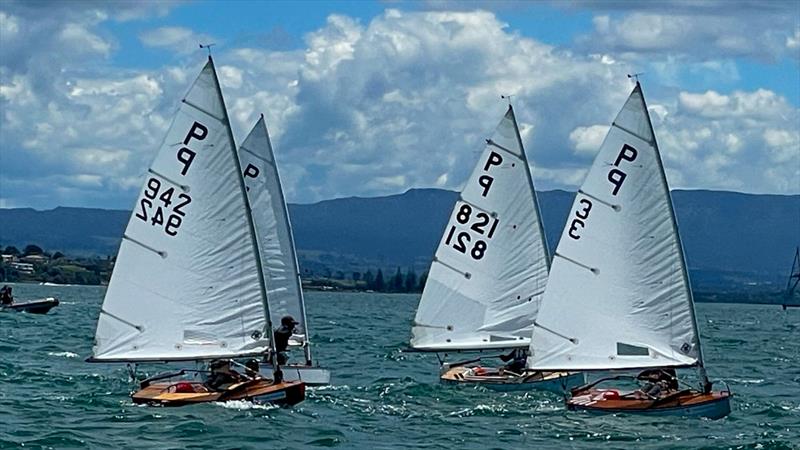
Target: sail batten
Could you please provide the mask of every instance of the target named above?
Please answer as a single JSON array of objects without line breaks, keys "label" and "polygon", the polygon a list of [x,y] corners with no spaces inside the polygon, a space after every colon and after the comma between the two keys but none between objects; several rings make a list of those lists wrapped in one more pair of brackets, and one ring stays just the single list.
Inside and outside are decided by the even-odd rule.
[{"label": "sail batten", "polygon": [[666,179],[641,88],[638,82],[608,133],[583,184],[577,192],[557,249],[532,338],[529,368],[536,370],[594,370],[702,366],[702,355],[685,261]]},{"label": "sail batten", "polygon": [[270,345],[265,335],[267,321],[258,273],[257,251],[252,244],[252,234],[231,131],[213,62],[210,58],[184,97],[149,169],[124,234],[98,321],[92,361],[163,361],[220,358],[264,353]]},{"label": "sail batten", "polygon": [[411,347],[424,351],[444,351],[519,348],[528,345],[541,294],[546,283],[549,257],[543,235],[538,206],[528,166],[512,107],[507,112],[486,144],[480,158],[454,206],[433,260],[412,330]]}]

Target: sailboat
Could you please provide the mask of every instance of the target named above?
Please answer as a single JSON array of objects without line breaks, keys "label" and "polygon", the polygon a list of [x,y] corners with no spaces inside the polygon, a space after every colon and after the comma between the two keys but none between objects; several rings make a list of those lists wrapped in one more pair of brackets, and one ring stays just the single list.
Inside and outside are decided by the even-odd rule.
[{"label": "sailboat", "polygon": [[[416,314],[412,330],[411,350],[441,353],[473,351],[509,351],[524,353],[529,345],[533,325],[548,276],[549,258],[536,195],[513,109],[511,105],[486,144],[481,156],[455,204],[435,254]],[[558,391],[584,382],[583,374],[577,373],[526,371],[507,367],[497,369],[473,365],[481,361],[480,357],[474,360],[442,364],[440,379],[445,383],[478,384],[499,390],[549,389]]]},{"label": "sailboat", "polygon": [[[223,366],[235,358],[258,357],[274,349],[265,278],[258,241],[227,113],[213,62],[210,55],[208,61],[186,95],[146,176],[146,181],[125,230],[113,273],[101,308],[91,362],[145,362],[212,361],[211,367]],[[277,367],[272,380],[248,373],[239,375],[223,389],[210,389],[207,382],[181,376],[191,374],[210,375],[205,371],[184,370],[154,376],[142,382],[139,390],[132,394],[133,402],[174,406],[214,401],[247,400],[286,404],[296,404],[305,398],[305,384],[297,381],[283,381]]]},{"label": "sailboat", "polygon": [[[637,376],[615,376],[603,378],[573,390],[567,405],[569,409],[609,413],[703,416],[715,419],[730,413],[730,390],[714,392],[706,373],[686,264],[666,178],[639,80],[611,127],[594,162],[577,194],[554,256],[548,282],[532,336],[528,367],[538,370],[606,371],[613,370],[644,370]],[[702,382],[700,390],[679,383],[675,374],[676,368],[697,368]],[[626,392],[619,389],[599,389],[600,384],[619,380],[647,381],[641,389]]]},{"label": "sailboat", "polygon": [[[281,367],[285,381],[301,380],[307,385],[326,385],[330,383],[330,371],[313,365],[310,337],[298,264],[291,225],[275,158],[264,118],[263,113],[239,149],[239,157],[243,170],[242,174],[253,215],[253,219],[260,246],[260,257],[265,277],[271,322],[275,325],[288,315],[296,321],[296,331],[289,340],[289,347],[302,349],[304,358],[302,363],[285,364]],[[271,371],[273,367],[268,363],[261,370]]]},{"label": "sailboat", "polygon": [[797,288],[800,283],[800,247],[797,247],[790,272],[786,287],[783,294],[782,308],[785,310],[789,307],[800,307],[800,302],[796,297]]}]

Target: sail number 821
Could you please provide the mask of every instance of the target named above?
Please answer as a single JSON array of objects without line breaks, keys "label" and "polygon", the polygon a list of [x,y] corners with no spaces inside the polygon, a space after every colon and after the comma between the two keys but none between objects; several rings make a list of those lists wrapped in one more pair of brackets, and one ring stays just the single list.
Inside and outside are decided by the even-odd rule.
[{"label": "sail number 821", "polygon": [[467,231],[455,224],[450,227],[444,244],[450,246],[457,251],[463,254],[469,254],[473,259],[478,260],[482,259],[488,247],[487,241],[479,238],[480,236],[473,236],[473,232],[490,239],[492,238],[497,227],[498,219],[484,212],[480,211],[474,214],[474,220],[470,225],[473,209],[469,204],[463,203],[458,209],[456,215],[456,222],[462,226],[468,226]]}]

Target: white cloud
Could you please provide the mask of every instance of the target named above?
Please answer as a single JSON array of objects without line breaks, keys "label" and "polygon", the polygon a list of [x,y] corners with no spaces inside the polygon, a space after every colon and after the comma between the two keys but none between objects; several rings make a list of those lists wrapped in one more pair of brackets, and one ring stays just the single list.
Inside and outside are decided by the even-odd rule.
[{"label": "white cloud", "polygon": [[[434,11],[413,13],[389,10],[366,23],[334,14],[321,28],[307,35],[303,48],[283,52],[259,48],[220,48],[215,55],[235,135],[241,140],[261,113],[265,114],[289,200],[305,202],[340,196],[390,194],[414,187],[458,188],[471,170],[482,147],[507,107],[499,94],[511,94],[537,189],[574,188],[580,183],[610,123],[630,91],[630,59],[623,54],[572,52],[521,36],[489,12]],[[89,204],[127,208],[183,94],[204,62],[202,57],[150,71],[91,67],[115,51],[115,41],[98,26],[100,18],[88,14],[73,16],[32,35],[29,16],[18,16],[19,42],[36,42],[40,55],[17,43],[0,47],[0,104],[2,111],[3,188],[15,194],[5,204],[19,204],[20,197],[33,204]],[[725,93],[667,90],[653,82],[655,96],[648,101],[670,181],[678,188],[727,188],[758,192],[800,192],[796,161],[798,110],[783,97],[768,89]],[[87,34],[74,33],[94,50],[72,57],[57,40],[65,23],[78,23]],[[174,49],[197,45],[194,30],[179,30],[150,43]],[[735,74],[725,61],[704,61],[702,71]],[[668,24],[659,33],[670,33]]]},{"label": "white cloud", "polygon": [[608,133],[609,125],[593,125],[588,127],[577,127],[570,133],[569,138],[573,145],[573,146],[577,153],[582,153],[592,155],[598,151],[606,134]]},{"label": "white cloud", "polygon": [[140,34],[139,38],[142,43],[147,46],[167,49],[182,55],[187,55],[197,50],[200,44],[205,44],[218,43],[217,40],[207,35],[196,33],[188,28],[180,27],[162,27],[150,30]]},{"label": "white cloud", "polygon": [[[655,55],[674,55],[698,60],[719,59],[723,57],[748,57],[760,61],[766,58],[776,60],[787,54],[787,50],[798,41],[796,27],[797,8],[794,2],[738,2],[734,5],[722,0],[708,0],[701,2],[670,1],[650,2],[586,2],[578,0],[567,4],[573,7],[584,7],[596,14],[593,20],[594,31],[580,39],[581,44],[587,48],[620,54],[627,53]],[[609,15],[604,11],[615,11]]]},{"label": "white cloud", "polygon": [[690,113],[709,118],[739,117],[753,119],[782,119],[796,113],[796,109],[789,104],[785,98],[769,90],[762,89],[751,92],[736,91],[729,95],[723,95],[712,90],[699,94],[684,92],[679,93],[680,106]]}]

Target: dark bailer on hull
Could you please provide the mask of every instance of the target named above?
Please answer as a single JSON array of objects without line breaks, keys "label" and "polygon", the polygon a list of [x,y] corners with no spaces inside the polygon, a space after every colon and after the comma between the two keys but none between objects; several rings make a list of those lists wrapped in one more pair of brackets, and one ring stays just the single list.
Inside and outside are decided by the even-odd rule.
[{"label": "dark bailer on hull", "polygon": [[618,413],[672,416],[705,417],[711,419],[720,419],[731,413],[730,400],[732,396],[729,392],[723,391],[704,393],[689,389],[677,392],[655,400],[647,398],[637,391],[626,393],[622,393],[615,389],[590,389],[576,392],[567,402],[568,409],[576,411],[585,411],[595,413],[614,414]]},{"label": "dark bailer on hull", "polygon": [[3,305],[0,309],[4,310],[24,312],[36,314],[45,314],[48,312],[54,307],[59,305],[59,299],[50,296],[49,298],[39,299],[26,302],[16,302],[10,305]]},{"label": "dark bailer on hull", "polygon": [[222,391],[211,391],[203,383],[194,381],[178,381],[158,382],[149,384],[130,396],[135,404],[145,404],[161,406],[182,406],[202,403],[241,400],[290,406],[302,402],[305,398],[305,385],[301,382],[287,382],[275,383],[271,380],[263,379],[258,379],[235,384]]}]

